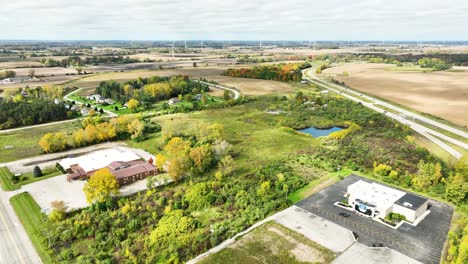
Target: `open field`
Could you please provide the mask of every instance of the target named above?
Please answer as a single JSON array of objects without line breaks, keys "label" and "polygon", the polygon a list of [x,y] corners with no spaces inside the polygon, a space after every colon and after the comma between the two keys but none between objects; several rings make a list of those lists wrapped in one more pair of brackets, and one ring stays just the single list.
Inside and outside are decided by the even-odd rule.
[{"label": "open field", "polygon": [[201,264],[222,263],[273,263],[329,263],[335,258],[335,254],[331,251],[313,242],[302,235],[291,230],[273,221],[271,221],[255,229],[243,237],[234,244],[200,261]]},{"label": "open field", "polygon": [[[327,69],[323,73],[330,74],[335,74],[337,79],[346,83],[353,88],[412,108],[418,111],[426,113],[446,119],[460,126],[468,126],[468,92],[468,68],[464,67],[458,67],[456,72],[451,71],[425,73],[408,71],[408,72],[385,70],[392,66],[385,64],[369,64],[362,63],[358,64],[347,64]],[[340,76],[343,71],[347,71],[351,75],[348,77]]]},{"label": "open field", "polygon": [[2,133],[0,136],[0,162],[7,162],[34,156],[39,155],[43,152],[38,144],[41,137],[45,134],[51,132],[63,132],[66,134],[71,133],[79,127],[78,121],[76,122],[70,122],[39,127],[25,129],[7,133]]},{"label": "open field", "polygon": [[5,61],[4,62],[5,59],[0,57],[0,70],[2,70],[11,69],[16,71],[20,69],[15,69],[17,68],[30,67],[43,67],[43,64],[38,61],[31,60]]},{"label": "open field", "polygon": [[214,75],[209,75],[205,77],[208,80],[212,80],[229,87],[234,87],[240,90],[242,94],[247,95],[259,95],[276,93],[281,94],[286,93],[290,93],[294,91],[293,87],[290,84],[283,82],[255,79],[239,78],[226,76]]},{"label": "open field", "polygon": [[[261,107],[257,106],[255,108],[250,105],[242,105],[225,109],[200,111],[189,114],[178,114],[155,117],[154,120],[160,123],[162,127],[170,127],[179,133],[183,131],[190,131],[191,127],[198,122],[211,123],[218,123],[224,125],[224,138],[236,145],[235,154],[237,163],[244,170],[250,170],[268,162],[280,159],[288,154],[312,148],[320,144],[320,140],[284,127],[279,127],[275,124],[277,116],[270,115],[261,110]],[[164,140],[160,137],[158,138],[153,138],[148,141],[142,142],[141,147],[149,146],[151,152],[164,144]],[[138,148],[138,144],[130,144]]]}]

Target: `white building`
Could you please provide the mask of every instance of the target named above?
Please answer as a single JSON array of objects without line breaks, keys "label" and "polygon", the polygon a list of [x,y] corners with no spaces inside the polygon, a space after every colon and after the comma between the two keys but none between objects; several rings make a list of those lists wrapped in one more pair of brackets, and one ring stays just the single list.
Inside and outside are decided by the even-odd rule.
[{"label": "white building", "polygon": [[121,148],[111,148],[109,149],[99,150],[80,156],[73,158],[66,158],[59,161],[58,163],[66,172],[74,166],[79,165],[84,171],[88,172],[97,170],[103,168],[107,166],[111,163],[115,161],[127,162],[131,161],[140,160],[141,157],[129,150]]},{"label": "white building", "polygon": [[375,217],[384,218],[391,212],[404,215],[409,222],[414,222],[427,211],[428,205],[428,200],[424,198],[382,185],[374,182],[370,183],[362,180],[360,180],[348,186],[347,190],[348,198],[348,202],[352,207],[354,211],[361,213],[370,217]]}]

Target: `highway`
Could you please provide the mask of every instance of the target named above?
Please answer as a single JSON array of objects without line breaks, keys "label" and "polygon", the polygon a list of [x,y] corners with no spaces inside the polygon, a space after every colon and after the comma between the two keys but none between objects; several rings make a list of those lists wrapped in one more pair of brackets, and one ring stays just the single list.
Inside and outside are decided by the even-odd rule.
[{"label": "highway", "polygon": [[6,194],[3,190],[0,190],[0,263],[11,264],[40,264],[42,262],[23,227],[13,210],[9,202],[9,200]]},{"label": "highway", "polygon": [[[438,145],[453,156],[458,159],[462,156],[462,154],[441,140],[444,140],[468,150],[468,144],[448,136],[408,119],[408,117],[416,119],[423,120],[424,117],[410,112],[401,108],[369,96],[365,95],[342,86],[327,82],[318,78],[318,77],[313,74],[314,69],[310,68],[302,71],[304,79],[327,89],[356,102],[358,102],[367,107],[385,115],[399,122],[407,125],[415,131],[419,133]],[[464,138],[466,133],[457,129],[445,125],[433,120],[429,120],[431,125],[435,126],[458,135]],[[391,109],[399,113],[399,114],[392,113],[382,108],[378,107],[379,104],[389,109]]]}]

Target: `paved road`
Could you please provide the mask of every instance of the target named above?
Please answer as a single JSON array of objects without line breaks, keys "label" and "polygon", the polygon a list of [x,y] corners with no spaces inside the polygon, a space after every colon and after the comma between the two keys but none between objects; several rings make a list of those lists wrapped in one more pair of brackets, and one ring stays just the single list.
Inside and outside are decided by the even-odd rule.
[{"label": "paved road", "polygon": [[4,191],[0,190],[0,263],[11,264],[40,264],[42,262],[31,242],[22,225],[14,212]]},{"label": "paved road", "polygon": [[240,96],[240,92],[236,89],[234,88],[221,85],[214,84],[206,82],[201,81],[197,81],[199,82],[215,88],[223,90],[227,90],[233,93],[234,94],[234,98],[232,99],[238,99]]},{"label": "paved road", "polygon": [[[440,139],[442,139],[463,148],[468,149],[468,144],[465,143],[458,140],[435,131],[411,120],[407,119],[406,110],[397,107],[393,107],[392,110],[400,109],[403,116],[389,112],[377,106],[377,104],[381,105],[383,102],[367,95],[364,101],[364,95],[361,96],[361,94],[341,86],[340,86],[326,82],[320,79],[312,73],[313,69],[303,70],[303,78],[308,81],[319,85],[327,89],[343,96],[353,101],[358,102],[367,107],[374,110],[402,123],[407,125],[414,130],[427,138],[439,146],[458,159],[463,155]],[[463,133],[458,135],[463,136]],[[366,102],[371,101],[372,103]]]}]

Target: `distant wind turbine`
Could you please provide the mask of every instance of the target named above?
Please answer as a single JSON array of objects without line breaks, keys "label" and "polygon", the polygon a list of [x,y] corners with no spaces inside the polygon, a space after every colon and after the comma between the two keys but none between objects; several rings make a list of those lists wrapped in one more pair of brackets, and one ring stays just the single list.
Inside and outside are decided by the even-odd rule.
[{"label": "distant wind turbine", "polygon": [[174,48],[175,44],[175,39],[172,44],[172,57],[174,60],[175,54]]}]

